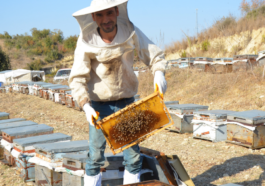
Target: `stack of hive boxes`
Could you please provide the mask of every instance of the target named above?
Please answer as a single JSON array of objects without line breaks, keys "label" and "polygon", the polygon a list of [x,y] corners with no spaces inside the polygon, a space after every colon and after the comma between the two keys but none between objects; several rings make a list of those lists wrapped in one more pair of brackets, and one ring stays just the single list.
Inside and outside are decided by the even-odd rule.
[{"label": "stack of hive boxes", "polygon": [[265,138],[264,140],[265,128],[264,124],[265,122],[265,111],[255,110],[249,110],[251,111],[246,111],[233,113],[228,115],[227,118],[227,142],[233,143],[239,145],[245,146],[253,149],[265,147]]},{"label": "stack of hive boxes", "polygon": [[174,125],[169,128],[169,130],[175,131],[181,133],[193,133],[193,126],[191,123],[191,122],[193,118],[193,113],[197,111],[203,111],[208,110],[208,106],[199,105],[195,104],[180,104],[178,105],[171,105],[167,106],[174,122]]},{"label": "stack of hive boxes", "polygon": [[199,138],[209,140],[214,142],[225,141],[227,138],[227,115],[230,114],[235,113],[235,111],[221,110],[211,110],[207,111],[202,111],[194,112],[194,116],[192,121],[193,127],[193,137],[195,138]]}]

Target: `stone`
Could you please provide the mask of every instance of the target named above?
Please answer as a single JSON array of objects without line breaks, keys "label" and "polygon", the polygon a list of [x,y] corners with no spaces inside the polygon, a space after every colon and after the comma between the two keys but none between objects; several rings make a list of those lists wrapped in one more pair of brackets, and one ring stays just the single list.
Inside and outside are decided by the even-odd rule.
[{"label": "stone", "polygon": [[265,152],[265,148],[263,148],[259,150],[262,152]]}]

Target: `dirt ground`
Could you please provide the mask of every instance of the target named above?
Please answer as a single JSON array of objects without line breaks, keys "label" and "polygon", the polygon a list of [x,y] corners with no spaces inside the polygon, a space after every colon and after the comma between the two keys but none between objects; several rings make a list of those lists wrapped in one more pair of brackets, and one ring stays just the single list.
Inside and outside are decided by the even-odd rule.
[{"label": "dirt ground", "polygon": [[[140,145],[145,147],[163,152],[169,155],[178,155],[196,186],[219,185],[230,183],[235,183],[247,186],[258,186],[265,185],[265,176],[264,172],[265,168],[265,149],[253,150],[243,147],[225,143],[226,142],[213,143],[208,141],[193,139],[191,134],[180,134],[166,130],[156,135],[141,143]],[[44,123],[55,128],[55,132],[59,132],[74,136],[72,140],[81,140],[88,139],[88,126],[84,113],[34,96],[19,94],[0,94],[0,112],[6,112],[10,113],[11,118],[23,118],[36,122],[40,124]],[[0,186],[25,185],[19,177],[15,173],[15,168],[0,165]]]}]

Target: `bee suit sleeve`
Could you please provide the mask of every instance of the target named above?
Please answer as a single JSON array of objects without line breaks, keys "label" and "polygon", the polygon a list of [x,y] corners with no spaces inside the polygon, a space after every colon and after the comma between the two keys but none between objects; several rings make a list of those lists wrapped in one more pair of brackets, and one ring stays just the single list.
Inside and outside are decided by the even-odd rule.
[{"label": "bee suit sleeve", "polygon": [[79,106],[83,107],[84,104],[88,102],[89,98],[88,89],[87,84],[90,79],[91,63],[90,59],[86,54],[84,50],[82,39],[82,32],[81,32],[77,42],[77,44],[74,55],[74,62],[69,79],[69,85],[72,91],[72,95],[79,105]]},{"label": "bee suit sleeve", "polygon": [[165,60],[163,51],[157,46],[149,39],[136,27],[135,26],[135,30],[136,34],[134,36],[134,41],[138,55],[141,61],[146,65],[151,67],[152,74],[155,74],[156,71],[162,71],[164,74],[167,63],[167,61]]}]

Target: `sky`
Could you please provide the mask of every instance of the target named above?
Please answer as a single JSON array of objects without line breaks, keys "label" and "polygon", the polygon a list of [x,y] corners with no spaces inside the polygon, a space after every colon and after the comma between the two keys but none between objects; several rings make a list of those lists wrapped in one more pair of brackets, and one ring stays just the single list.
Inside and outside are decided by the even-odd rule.
[{"label": "sky", "polygon": [[[195,36],[197,32],[196,15],[196,9],[198,9],[198,28],[199,32],[211,26],[214,21],[230,14],[238,18],[242,15],[241,14],[239,7],[242,0],[187,0],[183,1],[179,0],[129,0],[128,7],[129,17],[132,22],[145,33],[145,35],[162,48],[166,45],[168,45],[185,37],[184,33],[190,36]],[[79,35],[79,27],[77,21],[72,16],[73,13],[86,7],[90,6],[91,0],[47,0],[43,1],[31,0],[13,0],[11,1],[2,1],[0,9],[0,33],[7,31],[10,35],[23,34],[31,34],[30,30],[35,27],[39,30],[46,29],[59,29],[63,32],[65,39],[71,35]]]}]

